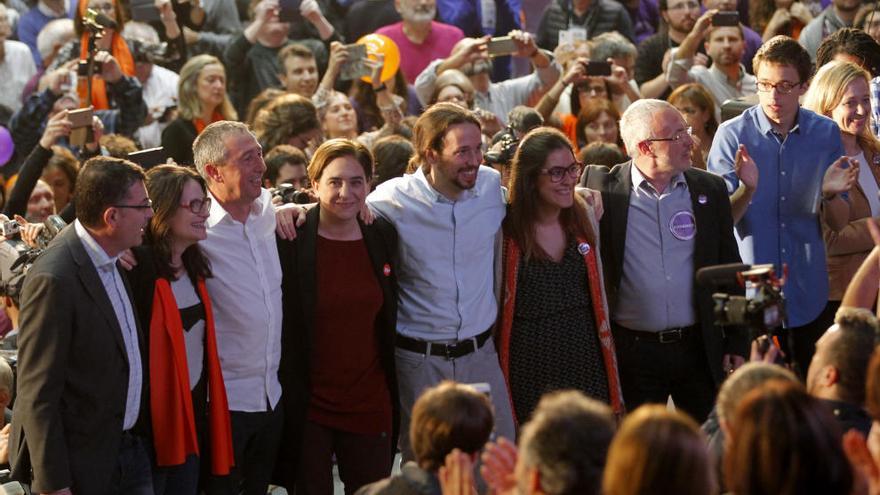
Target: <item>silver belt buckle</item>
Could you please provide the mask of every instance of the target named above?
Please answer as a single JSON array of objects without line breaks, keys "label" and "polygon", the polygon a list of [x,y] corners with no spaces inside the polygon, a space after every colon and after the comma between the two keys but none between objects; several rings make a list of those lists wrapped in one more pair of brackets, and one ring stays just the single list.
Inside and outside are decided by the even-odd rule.
[{"label": "silver belt buckle", "polygon": [[679,328],[668,330],[658,333],[658,339],[661,344],[675,343],[682,340],[682,330],[683,329]]}]

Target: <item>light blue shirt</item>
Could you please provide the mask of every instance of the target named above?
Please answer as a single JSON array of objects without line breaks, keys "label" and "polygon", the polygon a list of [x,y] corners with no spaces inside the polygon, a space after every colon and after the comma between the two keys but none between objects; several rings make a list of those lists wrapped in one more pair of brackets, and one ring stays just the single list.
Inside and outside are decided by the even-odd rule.
[{"label": "light blue shirt", "polygon": [[[628,211],[622,273],[619,292],[612,317],[615,322],[629,329],[656,332],[674,328],[691,326],[697,322],[693,300],[694,267],[693,262],[696,231],[696,223],[687,182],[681,173],[674,177],[663,193],[657,193],[633,162],[631,169],[632,188]],[[691,225],[694,227],[673,231],[672,222],[678,225]]]},{"label": "light blue shirt", "polygon": [[759,105],[748,109],[740,116],[722,124],[716,133],[708,159],[708,170],[725,178],[730,194],[740,186],[733,165],[738,145],[743,142],[759,170],[758,187],[743,218],[734,228],[743,263],[773,263],[780,274],[783,262],[788,265],[788,278],[783,290],[787,301],[788,326],[795,327],[811,323],[821,312],[828,302],[828,279],[824,245],[819,220],[822,181],[826,170],[834,161],[845,154],[838,127],[832,120],[803,108],[799,110],[795,125],[784,139],[772,130],[769,120]]},{"label": "light blue shirt", "polygon": [[140,356],[136,322],[131,302],[116,264],[118,255],[111,258],[77,219],[74,228],[96,270],[116,315],[121,330],[126,352],[127,361],[129,366],[127,394],[123,430],[128,430],[135,426],[139,413],[143,376],[142,365]]},{"label": "light blue shirt", "polygon": [[453,341],[469,339],[487,330],[496,321],[497,305],[494,293],[494,269],[495,239],[506,213],[506,204],[498,172],[488,167],[480,166],[475,187],[464,192],[459,200],[453,201],[443,196],[430,185],[421,168],[415,173],[383,182],[366,200],[372,211],[390,222],[396,227],[399,237],[399,303],[397,329],[401,335],[428,341]]}]

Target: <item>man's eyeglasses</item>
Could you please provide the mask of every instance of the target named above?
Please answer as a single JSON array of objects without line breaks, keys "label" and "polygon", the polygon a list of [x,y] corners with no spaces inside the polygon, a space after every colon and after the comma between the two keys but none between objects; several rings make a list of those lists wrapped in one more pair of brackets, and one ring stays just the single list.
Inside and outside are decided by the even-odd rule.
[{"label": "man's eyeglasses", "polygon": [[188,204],[181,204],[180,207],[189,209],[193,214],[199,214],[204,213],[210,210],[212,203],[211,197],[206,197],[204,198],[191,200]]},{"label": "man's eyeglasses", "polygon": [[143,210],[149,209],[152,210],[153,208],[153,204],[151,200],[147,198],[146,203],[142,204],[136,205],[116,204],[111,206],[118,208],[123,208]]},{"label": "man's eyeglasses", "polygon": [[686,134],[689,138],[693,136],[693,130],[690,126],[685,129],[677,133],[671,137],[665,138],[649,138],[644,141],[651,142],[676,142],[682,139]]},{"label": "man's eyeglasses", "polygon": [[690,1],[692,2],[686,2],[673,5],[667,7],[667,10],[698,10],[701,5],[697,2]]},{"label": "man's eyeglasses", "polygon": [[785,94],[789,94],[796,87],[801,85],[801,82],[797,82],[781,81],[775,84],[767,81],[757,81],[757,90],[760,92],[771,92],[774,88],[778,93]]},{"label": "man's eyeglasses", "polygon": [[551,182],[556,183],[561,182],[566,175],[574,179],[578,179],[583,169],[584,165],[579,162],[575,162],[566,167],[555,167],[548,169],[542,169],[540,174],[549,175]]}]

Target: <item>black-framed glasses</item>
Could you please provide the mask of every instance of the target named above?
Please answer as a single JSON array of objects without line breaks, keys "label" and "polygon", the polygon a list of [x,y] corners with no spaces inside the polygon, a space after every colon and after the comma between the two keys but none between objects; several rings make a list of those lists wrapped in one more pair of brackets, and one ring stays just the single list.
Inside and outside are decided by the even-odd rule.
[{"label": "black-framed glasses", "polygon": [[137,209],[140,210],[147,210],[145,209],[153,210],[153,204],[151,200],[147,198],[146,203],[137,205],[132,205],[118,204],[110,205],[117,208]]},{"label": "black-framed glasses", "polygon": [[575,162],[566,167],[561,166],[548,169],[542,169],[541,173],[550,177],[551,182],[556,183],[561,182],[566,175],[574,179],[578,179],[585,165],[579,162]]},{"label": "black-framed glasses", "polygon": [[803,83],[799,82],[781,81],[774,84],[768,81],[757,81],[757,90],[760,92],[771,92],[774,88],[778,93],[785,94],[789,94],[796,87],[800,86]]},{"label": "black-framed glasses", "polygon": [[693,136],[693,132],[692,127],[688,126],[688,127],[672,136],[667,138],[649,138],[644,141],[651,142],[676,142],[682,139],[686,134],[689,138]]},{"label": "black-framed glasses", "polygon": [[212,204],[212,200],[209,196],[204,198],[199,198],[191,200],[188,204],[181,204],[180,207],[189,209],[193,214],[199,214],[204,213],[210,210]]}]

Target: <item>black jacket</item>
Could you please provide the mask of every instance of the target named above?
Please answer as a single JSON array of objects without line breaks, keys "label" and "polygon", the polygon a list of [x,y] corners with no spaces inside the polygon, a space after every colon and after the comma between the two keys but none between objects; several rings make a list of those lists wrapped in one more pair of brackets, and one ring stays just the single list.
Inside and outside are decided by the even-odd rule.
[{"label": "black jacket", "polygon": [[[731,207],[724,181],[719,176],[694,168],[684,172],[691,198],[697,229],[693,259],[694,277],[698,269],[708,266],[742,262],[734,236]],[[581,179],[581,185],[601,191],[604,210],[604,214],[600,222],[601,248],[608,302],[613,315],[617,303],[622,275],[630,195],[632,190],[631,169],[633,165],[631,161],[616,166],[610,170],[605,167],[593,165],[587,167]],[[747,343],[743,335],[729,333],[729,338],[715,325],[713,288],[694,284],[694,301],[710,368],[716,384],[723,382],[722,358],[725,353],[731,352],[747,357]]]},{"label": "black jacket", "polygon": [[194,162],[192,146],[194,141],[198,134],[192,121],[183,119],[179,117],[173,121],[162,131],[161,142],[165,156],[172,158],[178,165],[190,167],[194,167]]},{"label": "black jacket", "polygon": [[553,51],[558,46],[558,32],[569,28],[569,23],[574,26],[582,26],[586,28],[588,39],[606,32],[616,31],[634,42],[635,38],[631,20],[625,8],[619,3],[613,0],[593,0],[584,17],[579,19],[575,17],[571,9],[571,0],[554,0],[546,9],[541,19],[536,35],[537,44],[542,48]]},{"label": "black jacket", "polygon": [[[283,392],[285,423],[282,450],[276,470],[281,480],[289,489],[293,489],[309,400],[309,377],[311,366],[310,359],[314,333],[317,283],[316,261],[319,215],[319,206],[308,211],[305,224],[298,229],[295,241],[278,240],[278,248],[283,274],[282,282],[283,304],[282,348],[279,376]],[[397,301],[397,232],[391,224],[378,217],[371,226],[361,224],[361,229],[374,272],[383,294],[383,304],[374,327],[378,335],[380,359],[391,396],[394,428],[391,445],[396,445],[399,411],[394,352],[394,340],[396,333]],[[386,265],[391,268],[389,275],[384,274]]]}]

